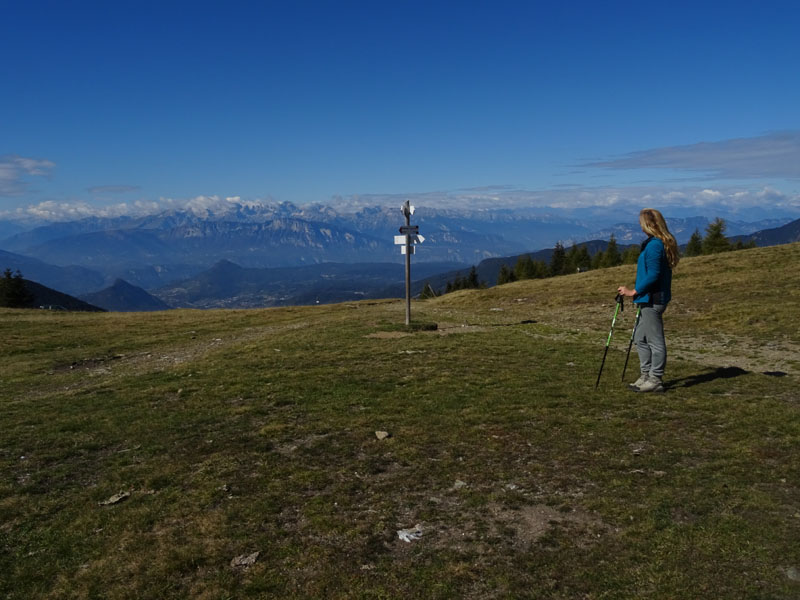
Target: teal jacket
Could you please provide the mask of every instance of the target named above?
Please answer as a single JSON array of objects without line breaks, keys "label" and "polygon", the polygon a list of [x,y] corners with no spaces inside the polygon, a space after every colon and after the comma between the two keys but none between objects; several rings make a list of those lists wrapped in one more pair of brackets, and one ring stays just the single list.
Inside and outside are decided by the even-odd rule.
[{"label": "teal jacket", "polygon": [[671,299],[671,289],[672,271],[668,262],[663,242],[659,238],[650,237],[642,243],[642,248],[638,260],[635,287],[637,293],[634,299],[634,304],[661,304],[666,305]]}]

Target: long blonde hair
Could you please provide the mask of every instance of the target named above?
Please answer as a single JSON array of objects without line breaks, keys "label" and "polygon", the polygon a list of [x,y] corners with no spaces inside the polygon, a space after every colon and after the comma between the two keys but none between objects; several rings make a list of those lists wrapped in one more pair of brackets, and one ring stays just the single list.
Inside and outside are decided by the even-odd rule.
[{"label": "long blonde hair", "polygon": [[678,264],[680,257],[676,240],[669,231],[663,216],[658,210],[650,208],[646,208],[640,211],[639,219],[640,225],[645,233],[661,240],[664,244],[667,260],[671,269],[674,269]]}]

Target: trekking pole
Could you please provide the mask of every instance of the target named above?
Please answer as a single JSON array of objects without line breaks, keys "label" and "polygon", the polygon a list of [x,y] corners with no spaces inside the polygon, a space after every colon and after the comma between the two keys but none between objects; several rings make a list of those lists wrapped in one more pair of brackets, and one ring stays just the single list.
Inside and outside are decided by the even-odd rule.
[{"label": "trekking pole", "polygon": [[607,340],[599,373],[596,382],[595,389],[598,388],[608,350],[612,336],[617,316],[620,310],[624,309],[623,302],[624,297],[620,293],[615,297],[616,306],[612,320],[611,328]]},{"label": "trekking pole", "polygon": [[637,306],[636,316],[628,348],[621,379],[624,383],[624,378],[634,339],[636,329],[637,329],[640,317],[641,307]]}]

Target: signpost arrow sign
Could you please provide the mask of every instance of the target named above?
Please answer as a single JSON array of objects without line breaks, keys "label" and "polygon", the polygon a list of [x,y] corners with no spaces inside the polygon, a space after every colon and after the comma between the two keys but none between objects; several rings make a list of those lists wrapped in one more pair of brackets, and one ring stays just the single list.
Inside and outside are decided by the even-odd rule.
[{"label": "signpost arrow sign", "polygon": [[419,232],[419,226],[415,225],[416,226],[412,226],[408,225],[410,226],[401,226],[398,231],[402,234],[418,234]]},{"label": "signpost arrow sign", "polygon": [[[408,235],[408,242],[412,244],[419,243],[423,243],[425,239],[423,235]],[[394,243],[397,245],[405,245],[407,241],[405,235],[395,235],[394,238]]]},{"label": "signpost arrow sign", "polygon": [[409,217],[414,214],[415,210],[415,207],[411,205],[407,200],[401,207],[401,209],[405,217]]}]

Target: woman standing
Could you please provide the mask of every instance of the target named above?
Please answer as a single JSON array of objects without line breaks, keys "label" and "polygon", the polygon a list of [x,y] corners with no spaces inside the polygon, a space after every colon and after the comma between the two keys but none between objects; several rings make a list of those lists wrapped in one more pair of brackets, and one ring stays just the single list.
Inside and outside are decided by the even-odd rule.
[{"label": "woman standing", "polygon": [[662,316],[671,298],[672,271],[680,260],[676,241],[669,231],[663,216],[658,210],[646,208],[641,211],[639,217],[640,226],[648,237],[642,244],[637,266],[635,286],[632,290],[624,286],[618,287],[618,293],[633,298],[633,302],[641,309],[640,320],[636,330],[634,339],[639,357],[641,374],[638,380],[628,387],[639,392],[664,392],[662,379],[666,365],[667,355]]}]

